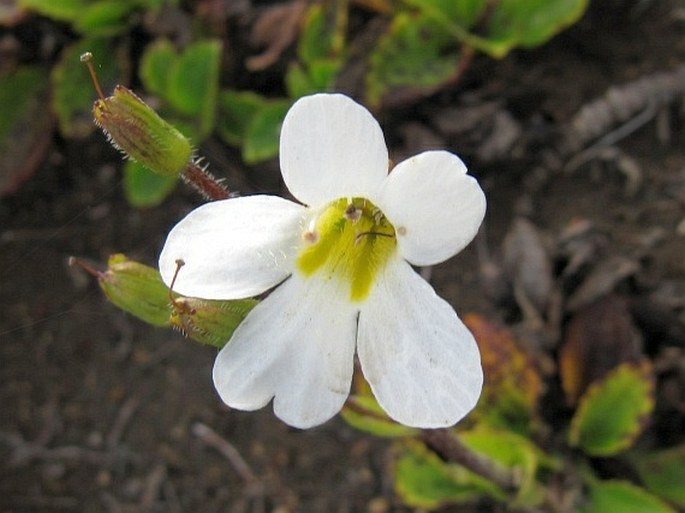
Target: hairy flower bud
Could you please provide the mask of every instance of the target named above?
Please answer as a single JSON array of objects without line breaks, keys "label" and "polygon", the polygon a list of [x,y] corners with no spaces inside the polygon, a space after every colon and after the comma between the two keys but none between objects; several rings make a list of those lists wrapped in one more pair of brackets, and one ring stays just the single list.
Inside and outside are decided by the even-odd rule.
[{"label": "hairy flower bud", "polygon": [[[151,324],[158,326],[169,326],[171,309],[169,291],[156,269],[131,260],[122,254],[115,254],[110,256],[107,271],[95,273],[98,279],[98,283],[108,299],[119,308]],[[78,260],[76,263],[83,265]]]},{"label": "hairy flower bud", "polygon": [[117,84],[112,95],[95,101],[93,107],[95,121],[103,130],[112,144],[130,158],[163,175],[178,175],[192,162],[192,147],[189,140],[175,128],[164,120],[128,88]]},{"label": "hairy flower bud", "polygon": [[219,347],[223,347],[241,322],[259,301],[252,299],[226,300],[209,300],[180,296],[168,288],[163,282],[157,269],[132,260],[122,254],[115,254],[110,256],[107,270],[103,272],[95,269],[87,263],[74,257],[70,258],[70,264],[79,266],[97,277],[99,284],[109,301],[121,309],[150,324],[157,326],[170,326],[176,328],[185,335],[199,342]]},{"label": "hairy flower bud", "polygon": [[171,324],[189,337],[199,342],[221,348],[227,343],[235,330],[258,301],[253,299],[231,300],[208,300],[186,297],[179,297],[173,301],[173,309],[170,319]]}]

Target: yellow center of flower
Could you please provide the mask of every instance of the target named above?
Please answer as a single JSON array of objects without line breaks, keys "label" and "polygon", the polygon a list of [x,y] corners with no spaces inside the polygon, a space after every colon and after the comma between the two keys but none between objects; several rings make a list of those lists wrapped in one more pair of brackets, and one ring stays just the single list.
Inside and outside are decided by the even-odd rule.
[{"label": "yellow center of flower", "polygon": [[368,296],[375,277],[384,266],[396,249],[396,237],[394,228],[378,208],[369,201],[362,198],[342,198],[330,203],[303,234],[304,246],[297,258],[297,266],[304,275],[310,276],[319,271],[325,280],[340,279],[350,283],[350,300],[355,301],[362,301]]}]

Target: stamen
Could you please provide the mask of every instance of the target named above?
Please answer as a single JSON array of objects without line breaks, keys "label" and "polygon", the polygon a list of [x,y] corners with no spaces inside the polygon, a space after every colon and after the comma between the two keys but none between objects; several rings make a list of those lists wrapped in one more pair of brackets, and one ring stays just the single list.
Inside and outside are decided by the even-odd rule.
[{"label": "stamen", "polygon": [[80,57],[80,61],[86,64],[90,74],[93,83],[95,88],[98,95],[101,100],[105,100],[105,97],[100,85],[95,71],[92,62],[93,56],[91,52],[84,52]]},{"label": "stamen", "polygon": [[172,307],[171,317],[178,317],[180,321],[180,326],[174,326],[187,338],[189,333],[190,333],[196,329],[192,321],[193,320],[188,317],[194,315],[196,311],[184,302],[177,300],[174,296],[173,288],[181,269],[185,264],[184,259],[177,259],[175,262],[177,266],[169,288],[169,297]]}]

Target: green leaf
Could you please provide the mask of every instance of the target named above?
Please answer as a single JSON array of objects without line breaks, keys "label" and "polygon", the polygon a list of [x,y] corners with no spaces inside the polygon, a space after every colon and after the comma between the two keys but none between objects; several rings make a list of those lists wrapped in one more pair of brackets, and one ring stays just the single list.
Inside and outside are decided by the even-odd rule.
[{"label": "green leaf", "polygon": [[523,505],[536,505],[544,499],[544,488],[537,480],[536,476],[540,467],[555,469],[560,468],[560,463],[550,456],[546,454],[529,439],[516,433],[504,430],[494,429],[485,425],[479,425],[471,431],[460,432],[459,436],[464,443],[473,450],[487,457],[515,473],[520,481],[516,502]]},{"label": "green leaf", "polygon": [[70,22],[78,17],[78,14],[87,8],[87,0],[62,0],[58,1],[52,0],[18,0],[19,7],[36,12],[44,16],[57,20]]},{"label": "green leaf", "polygon": [[73,22],[74,28],[81,33],[93,35],[103,36],[107,35],[111,36],[121,32],[126,28],[129,22],[129,15],[136,7],[135,3],[118,0],[104,0],[91,4],[76,17]]},{"label": "green leaf", "polygon": [[504,498],[494,484],[460,466],[447,463],[439,458],[434,452],[429,450],[420,442],[410,439],[403,442],[400,448],[400,453],[395,466],[395,490],[405,504],[412,507],[429,508],[436,508],[449,503],[459,503],[473,500],[485,494],[498,496]]},{"label": "green leaf", "polygon": [[172,119],[178,127],[184,127],[181,131],[194,137],[196,142],[207,137],[214,127],[219,89],[219,80],[221,49],[221,43],[217,40],[210,40],[193,43],[179,53],[169,41],[160,40],[147,48],[141,61],[140,74],[144,84],[149,91],[159,96],[163,103],[161,110],[168,119]]},{"label": "green leaf", "polygon": [[32,10],[53,19],[71,23],[74,29],[90,37],[101,36],[110,36],[120,33],[128,27],[131,18],[130,14],[137,10],[158,8],[161,4],[159,0],[19,0],[19,5],[23,8]]},{"label": "green leaf", "polygon": [[370,105],[377,105],[395,89],[406,88],[417,91],[430,91],[446,81],[457,72],[459,57],[455,49],[450,47],[453,43],[453,38],[441,26],[425,16],[413,16],[407,13],[401,13],[395,16],[389,29],[380,39],[370,56],[369,62],[370,68],[366,78],[367,100]]},{"label": "green leaf", "polygon": [[272,100],[257,111],[254,116],[248,127],[242,151],[243,158],[246,163],[254,163],[274,157],[278,154],[279,146],[280,129],[285,115],[291,104],[290,100]]},{"label": "green leaf", "polygon": [[192,44],[183,51],[170,71],[168,87],[168,100],[175,109],[184,114],[199,118],[202,137],[207,136],[213,127],[218,93],[220,60],[221,52],[221,43],[216,40],[199,42]]},{"label": "green leaf", "polygon": [[645,490],[629,482],[616,480],[604,481],[599,480],[590,484],[589,495],[589,502],[580,508],[580,513],[676,513],[676,511],[656,497],[650,494]]},{"label": "green leaf", "polygon": [[169,72],[175,64],[177,57],[176,51],[172,43],[165,39],[159,39],[146,47],[141,60],[139,71],[141,79],[146,90],[162,98],[166,98],[168,93],[169,76]]},{"label": "green leaf", "polygon": [[333,87],[336,77],[341,65],[340,61],[332,59],[321,59],[321,60],[310,62],[306,68],[298,63],[292,63],[289,67],[285,77],[287,91],[289,96],[293,98],[297,98],[318,92],[329,90]]},{"label": "green leaf", "polygon": [[228,143],[234,145],[242,145],[247,137],[248,129],[257,112],[261,109],[268,103],[268,99],[258,94],[251,91],[243,91],[225,90],[221,92],[219,100],[219,118],[217,124],[219,135]]},{"label": "green leaf", "polygon": [[53,87],[52,105],[58,119],[59,129],[63,136],[70,138],[80,138],[89,135],[95,128],[93,121],[92,107],[96,94],[92,84],[91,78],[86,67],[80,60],[80,55],[89,50],[93,55],[99,81],[105,91],[111,90],[117,82],[121,82],[122,70],[124,66],[118,49],[114,47],[112,41],[101,39],[83,39],[64,49],[58,62],[52,70],[51,80]]},{"label": "green leaf", "polygon": [[243,92],[226,90],[222,92],[220,118],[218,124],[219,133],[224,140],[230,144],[237,144],[242,145],[242,155],[245,163],[254,163],[274,157],[278,152],[279,147],[280,127],[287,111],[291,104],[289,100],[279,99],[268,99],[249,91]]},{"label": "green leaf", "polygon": [[[38,67],[21,67],[11,74],[0,77],[0,111],[2,115],[0,119],[0,147],[5,149],[13,143],[8,138],[14,135],[17,128],[24,125],[26,119],[36,114],[33,110],[41,105],[37,100],[37,96],[45,94],[48,84],[48,74],[46,69]],[[5,151],[3,150],[3,158],[5,158]]]},{"label": "green leaf", "polygon": [[178,179],[178,175],[165,175],[157,173],[153,171],[136,161],[128,160],[124,168],[124,189],[126,197],[129,203],[136,207],[153,207],[159,205],[169,194],[175,187]]},{"label": "green leaf", "polygon": [[324,7],[320,4],[312,4],[304,18],[301,32],[299,38],[297,52],[300,59],[306,64],[320,60],[329,58],[340,53],[341,50],[339,41],[342,41],[341,35],[337,33],[336,28],[328,25],[326,18]]},{"label": "green leaf", "polygon": [[592,384],[580,399],[579,406],[573,417],[569,434],[570,445],[579,447],[589,454],[595,456],[607,456],[615,454],[631,446],[644,427],[654,405],[654,380],[649,362],[645,359],[641,364],[625,363],[617,367],[602,380]]},{"label": "green leaf", "polygon": [[457,1],[451,0],[405,0],[406,3],[414,7],[437,21],[442,20],[449,23],[458,25],[466,29],[474,25],[484,13],[488,5],[488,0],[461,0]]},{"label": "green leaf", "polygon": [[676,447],[648,453],[642,453],[631,455],[630,460],[635,467],[643,484],[652,492],[659,496],[680,506],[685,508],[685,443]]},{"label": "green leaf", "polygon": [[0,195],[17,190],[21,183],[33,173],[52,138],[53,118],[49,105],[49,89],[48,70],[42,67],[32,66],[21,66],[8,75],[0,76],[0,156]]},{"label": "green leaf", "polygon": [[495,57],[503,57],[515,46],[534,47],[544,43],[560,31],[578,21],[585,11],[588,5],[588,0],[502,0],[497,3],[492,15],[489,19],[487,28],[483,37],[476,37],[478,48]]}]

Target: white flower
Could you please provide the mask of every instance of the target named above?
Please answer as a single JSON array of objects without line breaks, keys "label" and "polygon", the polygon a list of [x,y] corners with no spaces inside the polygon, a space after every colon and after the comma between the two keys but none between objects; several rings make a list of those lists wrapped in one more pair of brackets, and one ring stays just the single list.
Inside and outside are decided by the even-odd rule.
[{"label": "white flower", "polygon": [[411,267],[437,264],[458,253],[473,239],[486,212],[484,193],[458,157],[445,151],[428,151],[400,163],[388,174],[388,154],[380,126],[367,110],[344,95],[316,94],[296,101],[283,122],[280,145],[280,161],[284,183],[301,204],[274,196],[258,195],[208,203],[193,211],[171,230],[160,257],[160,269],[165,283],[170,284],[179,258],[186,262],[174,285],[180,294],[210,299],[236,299],[257,295],[276,287],[243,321],[217,357],[213,372],[215,387],[226,405],[243,410],[257,410],[273,399],[275,415],[299,429],[319,425],[339,412],[349,394],[356,349],[363,373],[380,405],[396,421],[414,427],[433,428],[453,425],[473,408],[482,390],[482,373],[478,349],[473,337],[451,308]]}]

